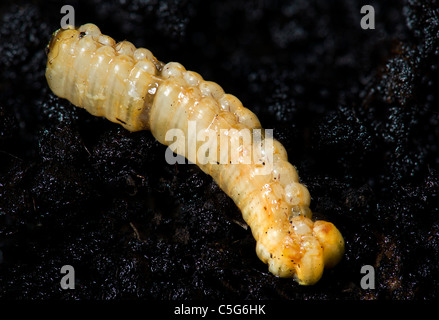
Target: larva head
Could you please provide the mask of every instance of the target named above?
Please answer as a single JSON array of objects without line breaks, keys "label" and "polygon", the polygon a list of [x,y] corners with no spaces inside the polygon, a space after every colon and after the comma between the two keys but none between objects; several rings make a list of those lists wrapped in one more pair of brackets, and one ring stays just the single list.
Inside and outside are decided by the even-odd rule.
[{"label": "larva head", "polygon": [[[102,36],[100,29],[96,25],[88,23],[77,28],[72,25],[67,25],[57,30],[53,33],[50,41],[46,49],[46,53],[48,57],[48,63],[51,64],[53,60],[57,58],[61,50],[70,51],[67,53],[71,53],[72,47],[70,47],[73,42],[71,41],[78,38],[82,38],[86,36],[90,36],[94,39]],[[111,39],[110,45],[114,44],[114,40],[109,37],[104,36]]]},{"label": "larva head", "polygon": [[[71,56],[72,54],[69,49],[69,44],[73,38],[76,38],[78,32],[76,31],[74,27],[69,25],[54,32],[46,49],[47,57],[46,78],[51,89],[55,94],[61,97],[65,98],[65,89],[64,82],[59,80],[64,78],[66,67],[61,63],[59,61],[63,62],[63,60],[70,61],[64,57]],[[67,68],[72,69],[71,64]]]},{"label": "larva head", "polygon": [[[52,35],[49,43],[46,48],[46,53],[48,57],[48,63],[51,63],[52,60],[58,56],[60,48],[59,43],[63,40],[61,39],[66,39],[71,38],[73,34],[71,33],[74,33],[75,27],[71,25],[69,25],[55,31]],[[65,32],[69,30],[73,30],[69,32]]]}]

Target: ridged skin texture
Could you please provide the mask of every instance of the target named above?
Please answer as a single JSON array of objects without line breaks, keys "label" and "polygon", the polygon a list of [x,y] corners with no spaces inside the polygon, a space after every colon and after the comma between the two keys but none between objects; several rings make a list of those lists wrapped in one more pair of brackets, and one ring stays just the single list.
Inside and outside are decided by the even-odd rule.
[{"label": "ridged skin texture", "polygon": [[[309,206],[311,198],[307,188],[300,183],[296,169],[288,162],[286,150],[279,142],[269,137],[263,138],[261,142],[252,137],[251,141],[242,139],[232,129],[256,132],[261,126],[257,116],[243,106],[237,98],[224,92],[222,88],[214,82],[206,81],[196,72],[188,71],[178,63],[172,62],[164,64],[156,59],[148,49],[137,48],[127,40],[117,43],[110,37],[102,35],[98,27],[92,24],[87,24],[77,28],[69,26],[54,32],[48,48],[48,58],[46,77],[51,90],[57,95],[97,116],[102,116],[123,126],[130,131],[149,130],[158,141],[173,148],[175,152],[187,158],[212,177],[233,200],[240,209],[256,241],[256,252],[260,259],[269,266],[270,273],[282,277],[293,277],[302,285],[314,284],[321,278],[324,268],[336,266],[344,252],[344,240],[337,228],[331,223],[324,221],[312,221]],[[273,154],[272,161],[244,161],[258,144],[268,148],[262,149]],[[190,123],[195,124],[197,134],[209,131],[215,133],[215,138],[200,141],[191,136]],[[231,158],[232,151],[221,155],[220,143],[223,138],[235,149],[238,158]],[[177,143],[166,134],[175,129],[180,129],[185,138]],[[217,154],[200,152],[206,147],[210,150],[216,150]],[[196,156],[190,152],[190,148],[196,151]]]}]

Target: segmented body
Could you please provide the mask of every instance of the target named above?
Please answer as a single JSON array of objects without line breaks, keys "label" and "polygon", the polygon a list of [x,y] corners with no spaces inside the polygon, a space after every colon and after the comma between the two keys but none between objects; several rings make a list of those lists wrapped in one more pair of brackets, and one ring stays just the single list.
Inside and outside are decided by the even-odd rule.
[{"label": "segmented body", "polygon": [[[197,131],[212,130],[220,135],[220,130],[243,129],[253,130],[261,128],[258,118],[235,97],[225,93],[218,84],[205,80],[197,73],[187,70],[180,64],[173,62],[164,64],[156,59],[149,50],[137,47],[126,41],[116,43],[112,38],[102,34],[96,25],[87,24],[77,28],[70,26],[54,33],[48,48],[48,59],[46,75],[49,86],[55,94],[70,101],[75,105],[84,108],[93,115],[102,116],[123,126],[130,131],[149,130],[161,144],[170,145],[173,141],[167,141],[166,134],[170,129],[180,129],[186,136],[186,147],[178,149],[179,153],[198,165],[203,171],[212,176],[224,192],[229,195],[240,209],[256,241],[256,251],[260,259],[269,265],[270,272],[280,277],[295,277],[300,284],[313,284],[319,280],[325,267],[331,267],[338,263],[344,252],[344,240],[334,224],[324,221],[311,221],[310,196],[306,187],[300,183],[296,169],[288,162],[286,150],[278,141],[272,139],[273,164],[268,174],[260,174],[265,162],[233,163],[229,161],[206,162],[198,158],[192,159],[187,146],[194,142],[188,135],[188,122],[196,123]],[[238,141],[240,155],[250,153],[251,145]],[[195,149],[199,150],[202,142],[195,142]],[[220,155],[219,144],[215,144]]]}]

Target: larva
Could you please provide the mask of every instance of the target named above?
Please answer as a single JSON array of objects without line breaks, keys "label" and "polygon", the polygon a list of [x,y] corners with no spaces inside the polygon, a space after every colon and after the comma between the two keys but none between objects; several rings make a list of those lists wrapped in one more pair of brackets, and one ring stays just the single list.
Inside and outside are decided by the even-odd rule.
[{"label": "larva", "polygon": [[[196,72],[188,71],[179,63],[172,62],[165,64],[157,60],[149,50],[136,47],[128,41],[116,43],[114,39],[101,33],[99,28],[91,23],[77,28],[69,26],[54,33],[47,49],[48,58],[46,76],[50,88],[57,96],[68,99],[74,105],[84,108],[93,115],[105,117],[131,131],[149,130],[160,143],[170,145],[172,141],[167,141],[166,134],[170,129],[178,128],[187,135],[189,122],[194,121],[198,130],[212,130],[220,135],[220,130],[244,129],[253,130],[261,128],[258,118],[235,97],[225,93],[221,87],[214,82],[206,81]],[[300,183],[295,167],[288,162],[286,150],[278,141],[266,137],[261,143],[272,143],[273,161],[272,168],[268,174],[259,174],[265,164],[258,162],[247,164],[226,162],[205,162],[195,159],[195,163],[205,172],[212,176],[221,189],[231,197],[239,208],[256,241],[256,251],[259,258],[268,265],[270,273],[282,277],[293,277],[302,285],[314,284],[321,278],[324,268],[333,266],[338,263],[344,252],[344,240],[337,228],[331,223],[319,220],[312,221],[309,207],[311,198],[307,188]],[[239,154],[250,152],[248,143],[241,142],[239,146]],[[183,156],[188,157],[187,147],[178,151]],[[186,144],[193,141],[187,138]],[[202,146],[196,143],[197,150]]]}]

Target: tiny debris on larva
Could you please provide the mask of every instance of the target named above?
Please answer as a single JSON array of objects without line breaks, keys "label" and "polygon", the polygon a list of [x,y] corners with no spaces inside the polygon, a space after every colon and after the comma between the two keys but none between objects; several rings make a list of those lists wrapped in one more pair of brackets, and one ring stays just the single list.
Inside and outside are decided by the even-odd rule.
[{"label": "tiny debris on larva", "polygon": [[[121,125],[130,131],[149,130],[160,143],[170,145],[166,138],[167,131],[178,128],[183,131],[188,146],[188,122],[193,121],[199,131],[210,129],[219,134],[221,130],[244,129],[253,131],[262,127],[256,115],[242,105],[238,98],[226,93],[218,84],[203,79],[198,73],[186,70],[181,64],[174,62],[165,64],[156,59],[149,50],[136,47],[128,41],[116,42],[110,37],[102,34],[99,28],[93,24],[86,24],[78,28],[69,26],[54,32],[47,51],[48,59],[46,71],[46,78],[51,89],[57,95],[97,116],[101,116]],[[269,137],[264,137],[260,144],[272,145],[273,161],[272,170],[265,174],[260,173],[267,163],[233,163],[229,161],[211,161],[198,157],[194,161],[203,171],[211,176],[225,193],[232,198],[241,211],[244,219],[249,226],[256,241],[256,251],[259,258],[268,265],[270,273],[282,277],[293,277],[302,285],[314,284],[321,278],[324,268],[332,267],[338,263],[344,252],[344,240],[337,228],[331,222],[311,220],[312,214],[309,208],[311,198],[307,188],[300,183],[296,169],[288,161],[286,150],[279,142]],[[230,140],[237,139],[240,154],[251,153],[252,144],[231,135]],[[183,156],[190,157],[185,147],[177,151]],[[202,144],[196,144],[197,152]]]}]

